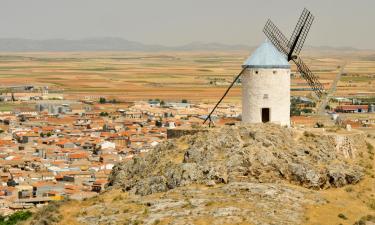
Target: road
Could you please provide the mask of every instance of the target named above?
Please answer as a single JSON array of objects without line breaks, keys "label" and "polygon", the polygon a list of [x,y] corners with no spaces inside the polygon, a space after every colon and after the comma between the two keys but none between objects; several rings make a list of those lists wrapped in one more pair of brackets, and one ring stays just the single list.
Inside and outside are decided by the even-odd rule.
[{"label": "road", "polygon": [[330,89],[329,90],[322,100],[322,101],[318,109],[318,115],[325,115],[325,109],[329,102],[329,101],[336,91],[338,82],[339,82],[344,71],[344,69],[347,63],[345,62],[340,66],[340,70],[338,74],[336,75],[335,79],[334,79]]}]

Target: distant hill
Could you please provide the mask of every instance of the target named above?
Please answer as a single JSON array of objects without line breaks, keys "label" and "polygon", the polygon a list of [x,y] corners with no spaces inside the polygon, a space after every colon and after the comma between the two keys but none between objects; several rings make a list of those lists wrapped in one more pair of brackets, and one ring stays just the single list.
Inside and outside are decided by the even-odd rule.
[{"label": "distant hill", "polygon": [[354,48],[352,47],[344,46],[340,47],[324,46],[305,46],[304,48],[307,50],[325,51],[361,51],[361,49]]},{"label": "distant hill", "polygon": [[14,38],[10,38],[6,39],[0,39],[0,51],[11,52],[46,51],[181,51],[204,50],[212,51],[229,50],[247,50],[251,47],[244,45],[229,45],[217,43],[206,43],[196,42],[180,46],[171,47],[160,45],[155,45],[145,44],[120,38],[92,38],[76,40],[57,39],[41,40],[22,39]]},{"label": "distant hill", "polygon": [[248,50],[253,48],[247,45],[231,45],[219,43],[209,43],[197,42],[193,42],[185,45],[172,48],[172,49],[182,51],[202,50],[210,50],[214,51],[219,50]]},{"label": "distant hill", "polygon": [[137,42],[129,41],[124,39],[118,38],[90,38],[88,39],[73,40],[59,39],[40,40],[22,39],[0,39],[0,51],[149,51],[160,50],[164,48],[164,46],[152,45],[147,45]]},{"label": "distant hill", "polygon": [[[7,52],[34,52],[39,51],[43,52],[54,51],[219,51],[242,50],[248,51],[255,48],[253,46],[244,45],[240,44],[234,45],[211,42],[212,43],[194,42],[185,45],[175,46],[170,46],[146,44],[139,42],[131,41],[121,38],[103,37],[105,38],[89,38],[76,40],[60,39],[37,40],[16,38],[0,38],[0,51]],[[306,50],[331,51],[355,51],[359,49],[347,47],[334,47],[322,46],[316,47],[306,46]]]}]

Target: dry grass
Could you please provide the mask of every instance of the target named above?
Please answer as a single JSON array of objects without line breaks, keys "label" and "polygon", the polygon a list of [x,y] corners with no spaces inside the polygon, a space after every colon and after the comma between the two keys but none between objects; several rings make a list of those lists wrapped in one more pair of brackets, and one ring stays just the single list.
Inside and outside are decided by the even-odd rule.
[{"label": "dry grass", "polygon": [[[358,184],[350,186],[351,191],[347,191],[348,187],[318,191],[320,195],[326,199],[327,203],[320,205],[307,205],[305,209],[305,224],[308,225],[318,224],[322,225],[327,224],[352,224],[365,216],[375,214],[375,210],[371,208],[369,204],[374,197],[375,189],[375,179],[367,178]],[[128,194],[118,190],[112,190],[99,196],[81,202],[69,201],[62,205],[59,209],[59,213],[62,219],[58,224],[70,224],[75,225],[81,224],[76,220],[77,216],[95,216],[100,215],[94,210],[81,210],[99,204],[108,208],[108,215],[103,215],[106,216],[113,214],[112,209],[118,209],[117,218],[125,223],[129,221],[132,215],[141,215],[138,219],[141,224],[143,215],[146,219],[149,213],[147,206],[141,203],[142,199],[151,202],[162,199],[167,194],[163,193],[158,193],[136,200]],[[239,204],[234,197],[231,201],[215,202],[207,201],[204,206],[207,210],[215,208],[226,207],[232,206],[246,210],[252,210],[252,207],[256,207],[255,203],[243,204]],[[203,217],[198,217],[194,220],[194,224],[203,225],[212,223],[215,219],[208,216]],[[168,198],[179,200],[184,199],[183,192],[168,192]],[[168,224],[174,219],[166,217],[155,222],[155,224]],[[189,188],[196,189],[210,189],[202,185],[193,185]],[[291,187],[303,189],[303,188],[290,185]],[[214,193],[216,197],[220,197],[220,194]],[[189,195],[184,197],[189,200]],[[242,224],[249,224],[248,221]]]},{"label": "dry grass", "polygon": [[[363,217],[369,215],[375,215],[375,179],[371,174],[367,174],[364,180],[355,185],[352,185],[341,188],[318,191],[328,201],[327,204],[316,206],[308,206],[306,209],[306,225],[313,225],[349,224],[351,225],[358,221]],[[366,163],[375,165],[375,160],[368,158],[369,153],[365,153],[366,159]],[[368,143],[373,143],[375,141],[367,139]],[[343,219],[340,214],[344,215],[348,219]],[[375,173],[374,168],[369,171],[368,172]],[[371,207],[373,203],[374,207]]]},{"label": "dry grass", "polygon": [[[375,214],[375,210],[371,209],[368,204],[374,196],[375,190],[375,180],[372,178],[367,178],[358,184],[351,187],[352,191],[349,192],[344,188],[333,189],[321,191],[321,193],[328,202],[329,203],[317,206],[311,206],[307,207],[306,212],[306,218],[308,218],[305,224],[308,225],[313,225],[317,224],[322,225],[341,224],[354,224],[354,222],[359,220],[362,217],[368,215]],[[344,220],[337,215],[342,214],[348,219]]]}]

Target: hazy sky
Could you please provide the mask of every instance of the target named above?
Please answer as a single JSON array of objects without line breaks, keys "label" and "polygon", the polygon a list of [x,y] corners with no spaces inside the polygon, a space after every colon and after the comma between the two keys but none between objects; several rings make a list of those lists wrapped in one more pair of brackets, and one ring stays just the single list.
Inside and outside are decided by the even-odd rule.
[{"label": "hazy sky", "polygon": [[76,39],[92,37],[118,37],[150,44],[177,45],[189,43],[194,41],[207,42],[218,42],[230,44],[241,44],[258,45],[265,37],[261,31],[267,18],[271,18],[280,28],[288,38],[303,8],[307,7],[315,16],[315,20],[306,44],[313,45],[346,46],[375,49],[375,0],[230,0],[0,0],[0,38],[10,37],[40,39],[60,38],[71,39]]}]

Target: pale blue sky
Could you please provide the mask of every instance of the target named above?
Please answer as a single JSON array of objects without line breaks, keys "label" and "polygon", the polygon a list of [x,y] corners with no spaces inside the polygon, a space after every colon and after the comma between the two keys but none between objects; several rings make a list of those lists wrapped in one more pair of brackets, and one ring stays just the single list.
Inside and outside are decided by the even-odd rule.
[{"label": "pale blue sky", "polygon": [[267,18],[271,18],[282,30],[289,37],[303,8],[307,7],[314,14],[316,18],[306,44],[310,45],[349,46],[359,48],[368,48],[375,49],[375,0],[227,0],[0,0],[0,38],[9,37],[40,39],[60,38],[75,39],[94,37],[118,37],[150,44],[178,45],[196,41],[205,42],[218,42],[230,44],[240,44],[257,45],[265,38],[261,30]]}]

